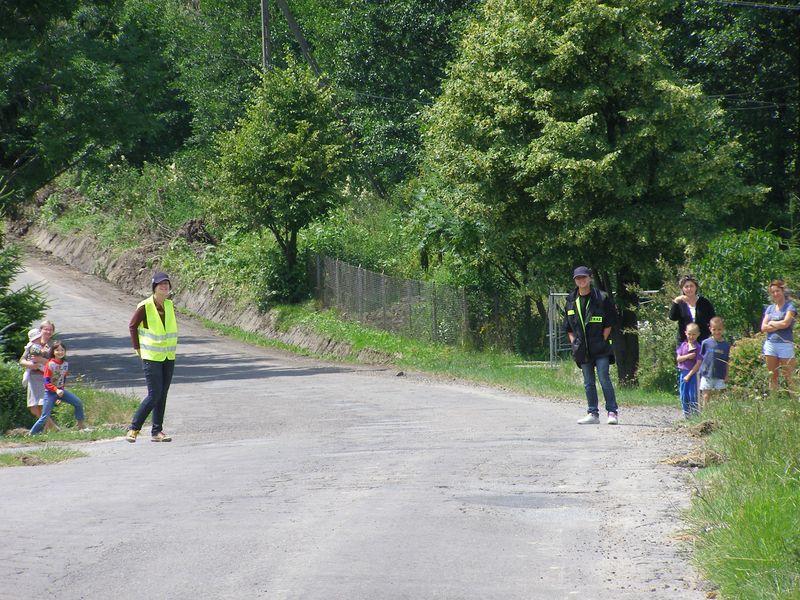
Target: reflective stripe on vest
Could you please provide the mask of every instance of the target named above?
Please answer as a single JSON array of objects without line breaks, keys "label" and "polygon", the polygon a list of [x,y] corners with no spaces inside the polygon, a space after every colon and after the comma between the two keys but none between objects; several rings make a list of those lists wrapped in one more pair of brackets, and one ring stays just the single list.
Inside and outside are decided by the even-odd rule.
[{"label": "reflective stripe on vest", "polygon": [[[576,297],[576,306],[577,312],[584,335],[584,340],[586,335],[586,327],[581,309],[580,296]],[[589,299],[587,299],[587,311],[589,304]]]},{"label": "reflective stripe on vest", "polygon": [[144,306],[147,324],[147,329],[143,326],[145,322],[139,323],[138,334],[141,358],[147,360],[161,362],[175,359],[178,335],[173,303],[169,300],[164,300],[164,323],[158,313],[153,295],[139,304],[138,308]]}]

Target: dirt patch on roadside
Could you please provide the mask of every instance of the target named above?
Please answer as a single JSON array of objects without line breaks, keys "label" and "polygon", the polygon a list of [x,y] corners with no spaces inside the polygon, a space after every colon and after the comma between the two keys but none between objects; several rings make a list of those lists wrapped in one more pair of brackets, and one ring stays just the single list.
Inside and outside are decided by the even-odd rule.
[{"label": "dirt patch on roadside", "polygon": [[46,463],[42,459],[34,455],[21,453],[21,454],[16,455],[20,462],[24,466],[35,466],[40,465]]},{"label": "dirt patch on roadside", "polygon": [[670,457],[661,461],[665,464],[685,468],[703,468],[720,464],[724,461],[723,457],[719,454],[711,450],[700,448],[696,448],[685,454]]}]

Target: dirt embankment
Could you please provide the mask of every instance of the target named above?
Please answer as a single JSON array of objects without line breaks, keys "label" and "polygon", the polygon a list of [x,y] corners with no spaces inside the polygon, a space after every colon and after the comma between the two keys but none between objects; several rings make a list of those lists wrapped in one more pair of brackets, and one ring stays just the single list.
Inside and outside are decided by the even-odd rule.
[{"label": "dirt embankment", "polygon": [[[368,348],[355,353],[351,344],[330,338],[300,326],[293,327],[287,331],[279,330],[276,325],[277,317],[274,312],[261,313],[255,306],[239,307],[234,301],[222,297],[211,289],[210,285],[203,281],[186,282],[175,278],[173,282],[175,292],[173,298],[177,305],[209,320],[263,335],[269,338],[310,351],[320,356],[340,358],[354,358],[360,362],[375,363],[390,363],[394,357]],[[151,271],[160,269],[158,265],[149,265],[147,252],[140,248],[127,250],[114,257],[95,240],[87,236],[65,235],[34,225],[26,228],[24,238],[26,242],[41,251],[52,255],[83,272],[104,278],[127,293],[144,297],[151,293],[149,282]]]}]

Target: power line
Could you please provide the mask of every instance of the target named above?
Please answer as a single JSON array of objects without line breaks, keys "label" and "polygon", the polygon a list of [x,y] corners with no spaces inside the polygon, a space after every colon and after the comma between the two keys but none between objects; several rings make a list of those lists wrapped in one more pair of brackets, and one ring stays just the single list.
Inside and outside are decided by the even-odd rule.
[{"label": "power line", "polygon": [[793,12],[800,12],[800,5],[787,5],[767,4],[742,0],[704,0],[708,3],[750,8],[766,9]]},{"label": "power line", "polygon": [[731,98],[756,94],[778,91],[795,88],[800,84],[800,82],[795,83],[773,88],[759,89],[737,92],[726,93],[706,95],[707,98]]},{"label": "power line", "polygon": [[794,106],[791,104],[773,104],[769,105],[746,107],[741,107],[725,108],[726,112],[734,112],[756,110],[773,110],[781,108],[789,108]]}]

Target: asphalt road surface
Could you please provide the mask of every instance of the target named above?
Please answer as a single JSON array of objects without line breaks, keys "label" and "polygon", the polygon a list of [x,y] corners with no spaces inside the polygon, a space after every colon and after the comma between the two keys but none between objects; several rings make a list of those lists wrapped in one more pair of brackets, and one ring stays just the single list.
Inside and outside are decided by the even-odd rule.
[{"label": "asphalt road surface", "polygon": [[[55,465],[0,469],[0,599],[190,598],[361,599],[691,599],[704,597],[685,549],[677,539],[689,493],[685,474],[658,462],[670,453],[671,437],[660,430],[679,410],[621,408],[621,425],[577,426],[575,420],[583,414],[582,402],[553,402],[475,386],[396,376],[394,370],[323,362],[245,345],[215,334],[182,317],[179,355],[166,413],[165,430],[175,436],[172,444],[151,444],[147,428],[136,445],[120,439],[79,445],[90,456]],[[108,284],[42,257],[30,256],[20,283],[44,281],[53,308],[47,313],[68,345],[72,372],[88,374],[108,388],[142,393],[144,384],[138,360],[130,349],[127,324],[137,301]]]}]

